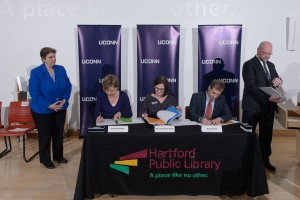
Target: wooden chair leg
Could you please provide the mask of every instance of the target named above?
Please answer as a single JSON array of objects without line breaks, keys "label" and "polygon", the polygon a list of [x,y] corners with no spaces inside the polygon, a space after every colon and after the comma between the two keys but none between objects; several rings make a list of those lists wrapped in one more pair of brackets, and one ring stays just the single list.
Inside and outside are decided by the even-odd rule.
[{"label": "wooden chair leg", "polygon": [[25,151],[26,153],[25,140],[26,138],[24,134],[23,137],[23,157],[25,161],[25,162],[29,162],[35,157],[39,154],[39,151],[38,151],[32,155],[29,159],[26,158]]},{"label": "wooden chair leg", "polygon": [[[5,155],[11,151],[12,147],[10,137],[4,136],[4,140],[6,148],[0,153],[0,158],[1,158]],[[8,142],[7,140],[8,138]]]}]

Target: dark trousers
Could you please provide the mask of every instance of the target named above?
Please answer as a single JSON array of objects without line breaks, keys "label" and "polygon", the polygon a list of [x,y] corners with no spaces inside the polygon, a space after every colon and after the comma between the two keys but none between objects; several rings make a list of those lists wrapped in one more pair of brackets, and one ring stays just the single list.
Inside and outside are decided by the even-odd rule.
[{"label": "dark trousers", "polygon": [[274,119],[274,115],[275,109],[277,105],[273,103],[269,102],[268,102],[261,107],[261,112],[256,112],[245,110],[243,110],[242,121],[252,125],[254,133],[258,124],[259,124],[259,138],[264,164],[269,163],[269,158],[272,152],[271,147],[273,128]]},{"label": "dark trousers", "polygon": [[63,157],[63,137],[64,127],[66,115],[66,110],[59,110],[61,111],[51,113],[49,114],[42,114],[36,113],[32,111],[33,118],[36,126],[38,130],[39,152],[40,162],[43,163],[47,163],[51,162],[51,153],[50,149],[51,145],[51,140],[53,141],[52,142],[53,159],[57,160]]}]

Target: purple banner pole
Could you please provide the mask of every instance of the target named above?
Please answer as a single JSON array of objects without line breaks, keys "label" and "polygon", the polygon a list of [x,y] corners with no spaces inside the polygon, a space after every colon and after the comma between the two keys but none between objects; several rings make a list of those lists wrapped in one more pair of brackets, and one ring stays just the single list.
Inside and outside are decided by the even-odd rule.
[{"label": "purple banner pole", "polygon": [[160,75],[164,75],[168,79],[169,83],[170,91],[178,101],[178,88],[179,80],[178,82],[179,62],[179,53],[180,25],[137,25],[137,76],[138,82],[137,81],[138,93],[137,91],[138,99],[137,117],[141,115],[141,110],[145,96],[153,91],[153,83],[154,79]]},{"label": "purple banner pole", "polygon": [[222,94],[226,97],[226,100],[232,111],[233,116],[239,119],[239,96],[240,74],[241,41],[242,31],[242,25],[199,25],[198,30],[198,91],[202,91],[207,90],[208,86],[213,79],[218,79],[222,80],[225,84],[225,89]]},{"label": "purple banner pole", "polygon": [[102,90],[102,79],[108,74],[114,74],[121,80],[121,25],[78,25],[79,68],[80,88],[80,135],[83,136],[86,134],[88,128],[95,125],[94,112],[95,108],[96,96],[99,91]]}]

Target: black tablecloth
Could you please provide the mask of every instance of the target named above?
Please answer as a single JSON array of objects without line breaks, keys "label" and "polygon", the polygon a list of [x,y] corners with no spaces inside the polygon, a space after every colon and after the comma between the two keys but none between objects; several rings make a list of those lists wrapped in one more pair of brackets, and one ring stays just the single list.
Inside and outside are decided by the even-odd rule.
[{"label": "black tablecloth", "polygon": [[95,194],[144,195],[239,195],[247,194],[252,197],[269,193],[258,140],[256,134],[243,131],[238,124],[223,126],[223,133],[201,133],[201,126],[181,126],[175,127],[176,133],[155,133],[152,126],[144,124],[130,124],[128,133],[107,133],[107,126],[104,133],[88,131],[84,139],[80,165],[74,199],[93,198]]}]

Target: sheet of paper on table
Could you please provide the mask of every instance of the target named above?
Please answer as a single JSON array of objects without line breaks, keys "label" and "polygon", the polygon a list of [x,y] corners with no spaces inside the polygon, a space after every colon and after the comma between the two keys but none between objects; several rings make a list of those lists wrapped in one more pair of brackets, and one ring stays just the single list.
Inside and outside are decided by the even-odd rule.
[{"label": "sheet of paper on table", "polygon": [[118,119],[117,123],[115,120],[111,119],[103,119],[103,122],[99,123],[96,123],[96,126],[103,126],[110,125],[114,125],[119,124],[117,125],[128,124],[135,124],[146,123],[140,118],[128,118],[132,120],[123,120],[121,117],[119,121]]},{"label": "sheet of paper on table", "polygon": [[200,124],[194,121],[192,121],[188,119],[174,119],[171,123],[170,125],[175,126],[179,126],[194,125],[198,125]]}]

